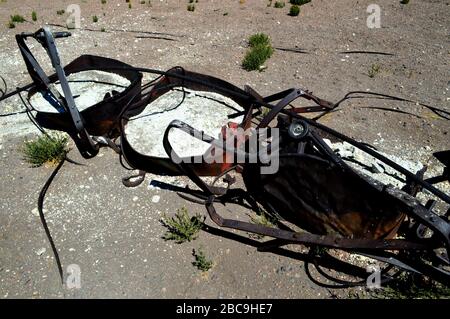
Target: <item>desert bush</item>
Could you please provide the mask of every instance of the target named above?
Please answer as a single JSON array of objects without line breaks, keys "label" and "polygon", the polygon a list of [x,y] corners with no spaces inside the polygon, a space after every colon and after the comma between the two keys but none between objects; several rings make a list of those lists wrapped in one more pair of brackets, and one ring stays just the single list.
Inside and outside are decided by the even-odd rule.
[{"label": "desert bush", "polygon": [[270,58],[274,51],[271,45],[269,36],[263,33],[259,33],[252,35],[249,39],[249,45],[251,49],[247,52],[242,63],[243,68],[248,71],[256,70],[260,70],[265,61]]},{"label": "desert bush", "polygon": [[168,230],[162,239],[169,240],[174,240],[178,243],[181,243],[194,240],[203,226],[204,219],[205,219],[202,215],[198,214],[192,217],[189,216],[187,209],[184,207],[176,211],[177,212],[174,217],[168,218],[165,215],[161,220],[161,222]]},{"label": "desert bush", "polygon": [[16,14],[14,15],[12,15],[10,21],[14,23],[22,23],[26,21],[24,17],[22,15]]},{"label": "desert bush", "polygon": [[378,64],[372,64],[368,72],[368,76],[371,78],[373,78],[380,72],[381,68]]},{"label": "desert bush", "polygon": [[38,167],[46,163],[56,163],[60,161],[64,158],[68,151],[68,147],[67,145],[68,139],[66,136],[58,135],[41,135],[38,139],[30,141],[25,141],[24,145],[21,150],[24,156],[24,160],[31,164],[34,167]]},{"label": "desert bush", "polygon": [[248,71],[256,70],[260,70],[265,61],[270,58],[274,51],[272,47],[270,46],[269,46],[260,45],[253,48],[249,51],[246,54],[242,63],[243,68]]},{"label": "desert bush", "polygon": [[196,252],[195,248],[193,251],[193,255],[195,259],[195,260],[192,264],[200,270],[204,272],[208,271],[212,267],[213,263],[212,261],[207,259],[203,251],[199,248]]},{"label": "desert bush", "polygon": [[249,42],[249,46],[253,48],[259,45],[269,46],[270,44],[270,40],[269,36],[263,33],[258,33],[251,36],[250,35]]},{"label": "desert bush", "polygon": [[291,16],[298,16],[300,12],[300,7],[297,5],[292,5],[290,9],[289,14]]}]

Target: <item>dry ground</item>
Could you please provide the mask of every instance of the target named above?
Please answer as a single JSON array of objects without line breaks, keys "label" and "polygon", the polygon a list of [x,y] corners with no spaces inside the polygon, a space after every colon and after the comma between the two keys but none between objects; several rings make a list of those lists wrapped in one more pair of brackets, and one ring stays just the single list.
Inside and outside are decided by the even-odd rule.
[{"label": "dry ground", "polygon": [[[223,78],[241,87],[247,83],[264,95],[291,87],[303,87],[328,100],[337,101],[349,90],[382,92],[420,101],[450,110],[449,96],[450,6],[447,0],[413,0],[406,6],[396,1],[378,0],[382,13],[380,30],[366,27],[367,8],[374,0],[315,0],[304,6],[299,17],[287,16],[289,5],[282,9],[267,7],[267,1],[199,1],[194,12],[187,12],[187,0],[152,1],[151,6],[132,0],[132,9],[123,1],[107,0],[106,5],[99,1],[80,1],[83,27],[99,31],[74,30],[72,37],[57,42],[65,64],[82,54],[94,54],[118,59],[136,66],[167,69],[177,65]],[[59,285],[57,272],[38,218],[34,213],[38,192],[51,170],[47,168],[31,169],[21,159],[18,149],[26,134],[35,133],[27,119],[20,117],[1,119],[0,240],[0,297],[7,297],[247,297],[314,298],[347,297],[347,291],[333,291],[317,286],[306,277],[302,262],[266,253],[256,252],[255,248],[203,232],[198,240],[189,244],[177,245],[161,240],[164,229],[159,222],[162,212],[172,213],[185,204],[193,212],[203,212],[203,207],[187,204],[172,193],[147,188],[125,189],[119,181],[126,174],[111,151],[103,151],[103,155],[87,162],[85,167],[66,166],[50,191],[47,206],[50,225],[64,265],[78,263],[82,271],[82,289],[70,291]],[[449,148],[449,124],[419,106],[368,100],[350,104],[325,119],[325,123],[351,136],[376,145],[382,150],[408,159],[427,161],[430,152]],[[11,88],[30,81],[13,38],[17,32],[37,30],[44,23],[65,24],[66,15],[57,15],[57,11],[76,1],[8,1],[0,1],[0,74],[6,78]],[[246,72],[239,66],[246,51],[246,39],[256,31],[269,34],[275,47],[305,49],[308,55],[278,50],[266,64],[265,72]],[[207,276],[200,275],[192,265],[191,250],[201,246],[216,263]],[[368,106],[394,106],[421,115],[422,119],[399,114],[360,108]],[[6,25],[11,14],[22,14],[28,21],[8,30]],[[156,32],[176,41],[137,37],[147,34],[117,30]],[[345,54],[353,50],[384,51],[395,55]],[[21,109],[16,100],[0,105],[6,111]],[[380,72],[372,78],[367,75],[373,64],[380,66]],[[150,200],[155,193],[162,197],[156,205]],[[31,22],[32,10],[37,12],[38,22]],[[36,254],[43,246],[48,249],[41,255]],[[76,149],[70,155],[79,159]],[[93,15],[100,20],[93,24]]]}]

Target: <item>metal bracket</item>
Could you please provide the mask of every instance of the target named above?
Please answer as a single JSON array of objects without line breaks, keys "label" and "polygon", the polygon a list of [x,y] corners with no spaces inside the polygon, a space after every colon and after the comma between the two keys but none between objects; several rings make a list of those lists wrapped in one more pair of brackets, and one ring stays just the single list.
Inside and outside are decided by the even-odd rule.
[{"label": "metal bracket", "polygon": [[[71,35],[69,32],[60,32],[52,33],[47,26],[34,33],[24,33],[15,36],[30,74],[34,82],[45,92],[49,94],[48,98],[50,103],[60,112],[68,112],[73,122],[75,128],[75,132],[72,136],[78,146],[83,157],[87,158],[91,158],[97,154],[99,148],[98,144],[93,141],[91,136],[85,130],[82,118],[77,107],[66,76],[63,68],[61,62],[57,48],[55,44],[55,38],[67,37]],[[32,54],[25,42],[27,37],[33,37],[41,44],[46,51],[50,59],[63,91],[64,97],[59,93]]]}]

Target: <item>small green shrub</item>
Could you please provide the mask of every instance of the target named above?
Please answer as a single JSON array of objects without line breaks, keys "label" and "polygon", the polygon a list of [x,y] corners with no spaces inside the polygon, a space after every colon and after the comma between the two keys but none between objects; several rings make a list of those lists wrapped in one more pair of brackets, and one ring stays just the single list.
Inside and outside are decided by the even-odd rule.
[{"label": "small green shrub", "polygon": [[37,21],[37,14],[34,10],[32,13],[32,21]]},{"label": "small green shrub", "polygon": [[29,141],[25,141],[23,148],[21,150],[24,156],[24,160],[31,164],[34,167],[38,167],[46,163],[56,163],[62,160],[65,156],[69,150],[67,145],[68,139],[66,136],[58,135],[46,136],[48,135],[41,135],[37,140]]},{"label": "small green shrub", "polygon": [[251,49],[247,52],[242,63],[243,68],[248,71],[256,70],[260,70],[265,61],[271,57],[274,51],[270,43],[270,38],[266,35],[262,33],[257,34],[253,35],[249,38],[249,45]]},{"label": "small green shrub", "polygon": [[16,14],[11,16],[11,20],[10,21],[14,23],[22,23],[26,21],[24,17],[21,15]]},{"label": "small green shrub", "polygon": [[96,15],[92,17],[92,19],[93,23],[97,23],[98,22],[98,18]]},{"label": "small green shrub", "polygon": [[274,5],[275,8],[284,8],[285,6],[285,2],[281,1],[276,1]]},{"label": "small green shrub", "polygon": [[106,32],[106,30],[103,26],[101,29],[101,32]]},{"label": "small green shrub", "polygon": [[141,0],[140,3],[142,5],[146,3],[146,1],[145,0]]},{"label": "small green shrub", "polygon": [[106,4],[107,2],[107,0],[101,0],[101,4]]},{"label": "small green shrub", "polygon": [[378,64],[372,64],[371,67],[368,72],[368,76],[371,78],[373,78],[380,72],[381,68]]},{"label": "small green shrub", "polygon": [[205,272],[212,268],[213,263],[212,261],[207,259],[203,251],[199,248],[197,252],[194,248],[193,253],[193,255],[195,259],[195,260],[192,264],[200,270],[204,272]]},{"label": "small green shrub", "polygon": [[162,239],[169,240],[174,240],[178,243],[182,243],[187,241],[191,241],[197,238],[199,232],[203,226],[203,223],[205,219],[202,215],[198,214],[192,217],[189,216],[187,209],[184,207],[176,211],[177,212],[174,217],[168,218],[165,215],[161,220],[161,222],[168,230]]},{"label": "small green shrub", "polygon": [[291,16],[298,16],[300,12],[300,7],[297,5],[292,5],[290,9],[289,14]]},{"label": "small green shrub", "polygon": [[65,10],[58,10],[57,13],[57,15],[63,15],[65,12]]},{"label": "small green shrub", "polygon": [[253,48],[259,45],[268,46],[270,45],[270,40],[269,36],[263,33],[258,33],[251,36],[250,35],[249,42],[249,46]]},{"label": "small green shrub", "polygon": [[130,9],[132,8],[132,4],[130,2],[128,5],[129,10]]},{"label": "small green shrub", "polygon": [[403,4],[408,4],[409,2],[409,0],[401,0],[400,3]]},{"label": "small green shrub", "polygon": [[[255,224],[273,228],[276,227],[277,220],[269,215],[263,211],[261,211],[256,217],[252,216],[250,216],[251,221]],[[253,233],[249,233],[249,236],[253,238],[260,239],[264,238],[264,236],[262,235],[257,234]],[[264,109],[271,110],[267,108],[266,108]]]},{"label": "small green shrub", "polygon": [[187,7],[187,10],[191,12],[195,11],[195,5],[191,4],[190,3]]},{"label": "small green shrub", "polygon": [[265,61],[270,58],[273,53],[273,49],[272,47],[264,46],[258,46],[247,52],[246,56],[244,58],[242,65],[245,70],[249,71],[256,70],[260,70]]},{"label": "small green shrub", "polygon": [[9,21],[7,25],[8,28],[11,29],[15,28],[16,27],[14,23],[11,21]]}]

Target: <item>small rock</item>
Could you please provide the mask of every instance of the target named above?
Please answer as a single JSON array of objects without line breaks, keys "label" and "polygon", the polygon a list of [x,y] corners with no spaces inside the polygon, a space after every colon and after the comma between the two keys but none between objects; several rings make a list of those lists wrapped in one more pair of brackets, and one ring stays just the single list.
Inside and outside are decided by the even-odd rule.
[{"label": "small rock", "polygon": [[37,249],[36,253],[39,257],[40,256],[46,252],[46,248],[42,248],[38,250]]},{"label": "small rock", "polygon": [[160,196],[158,195],[154,195],[152,198],[152,202],[154,203],[158,203],[160,199]]}]

